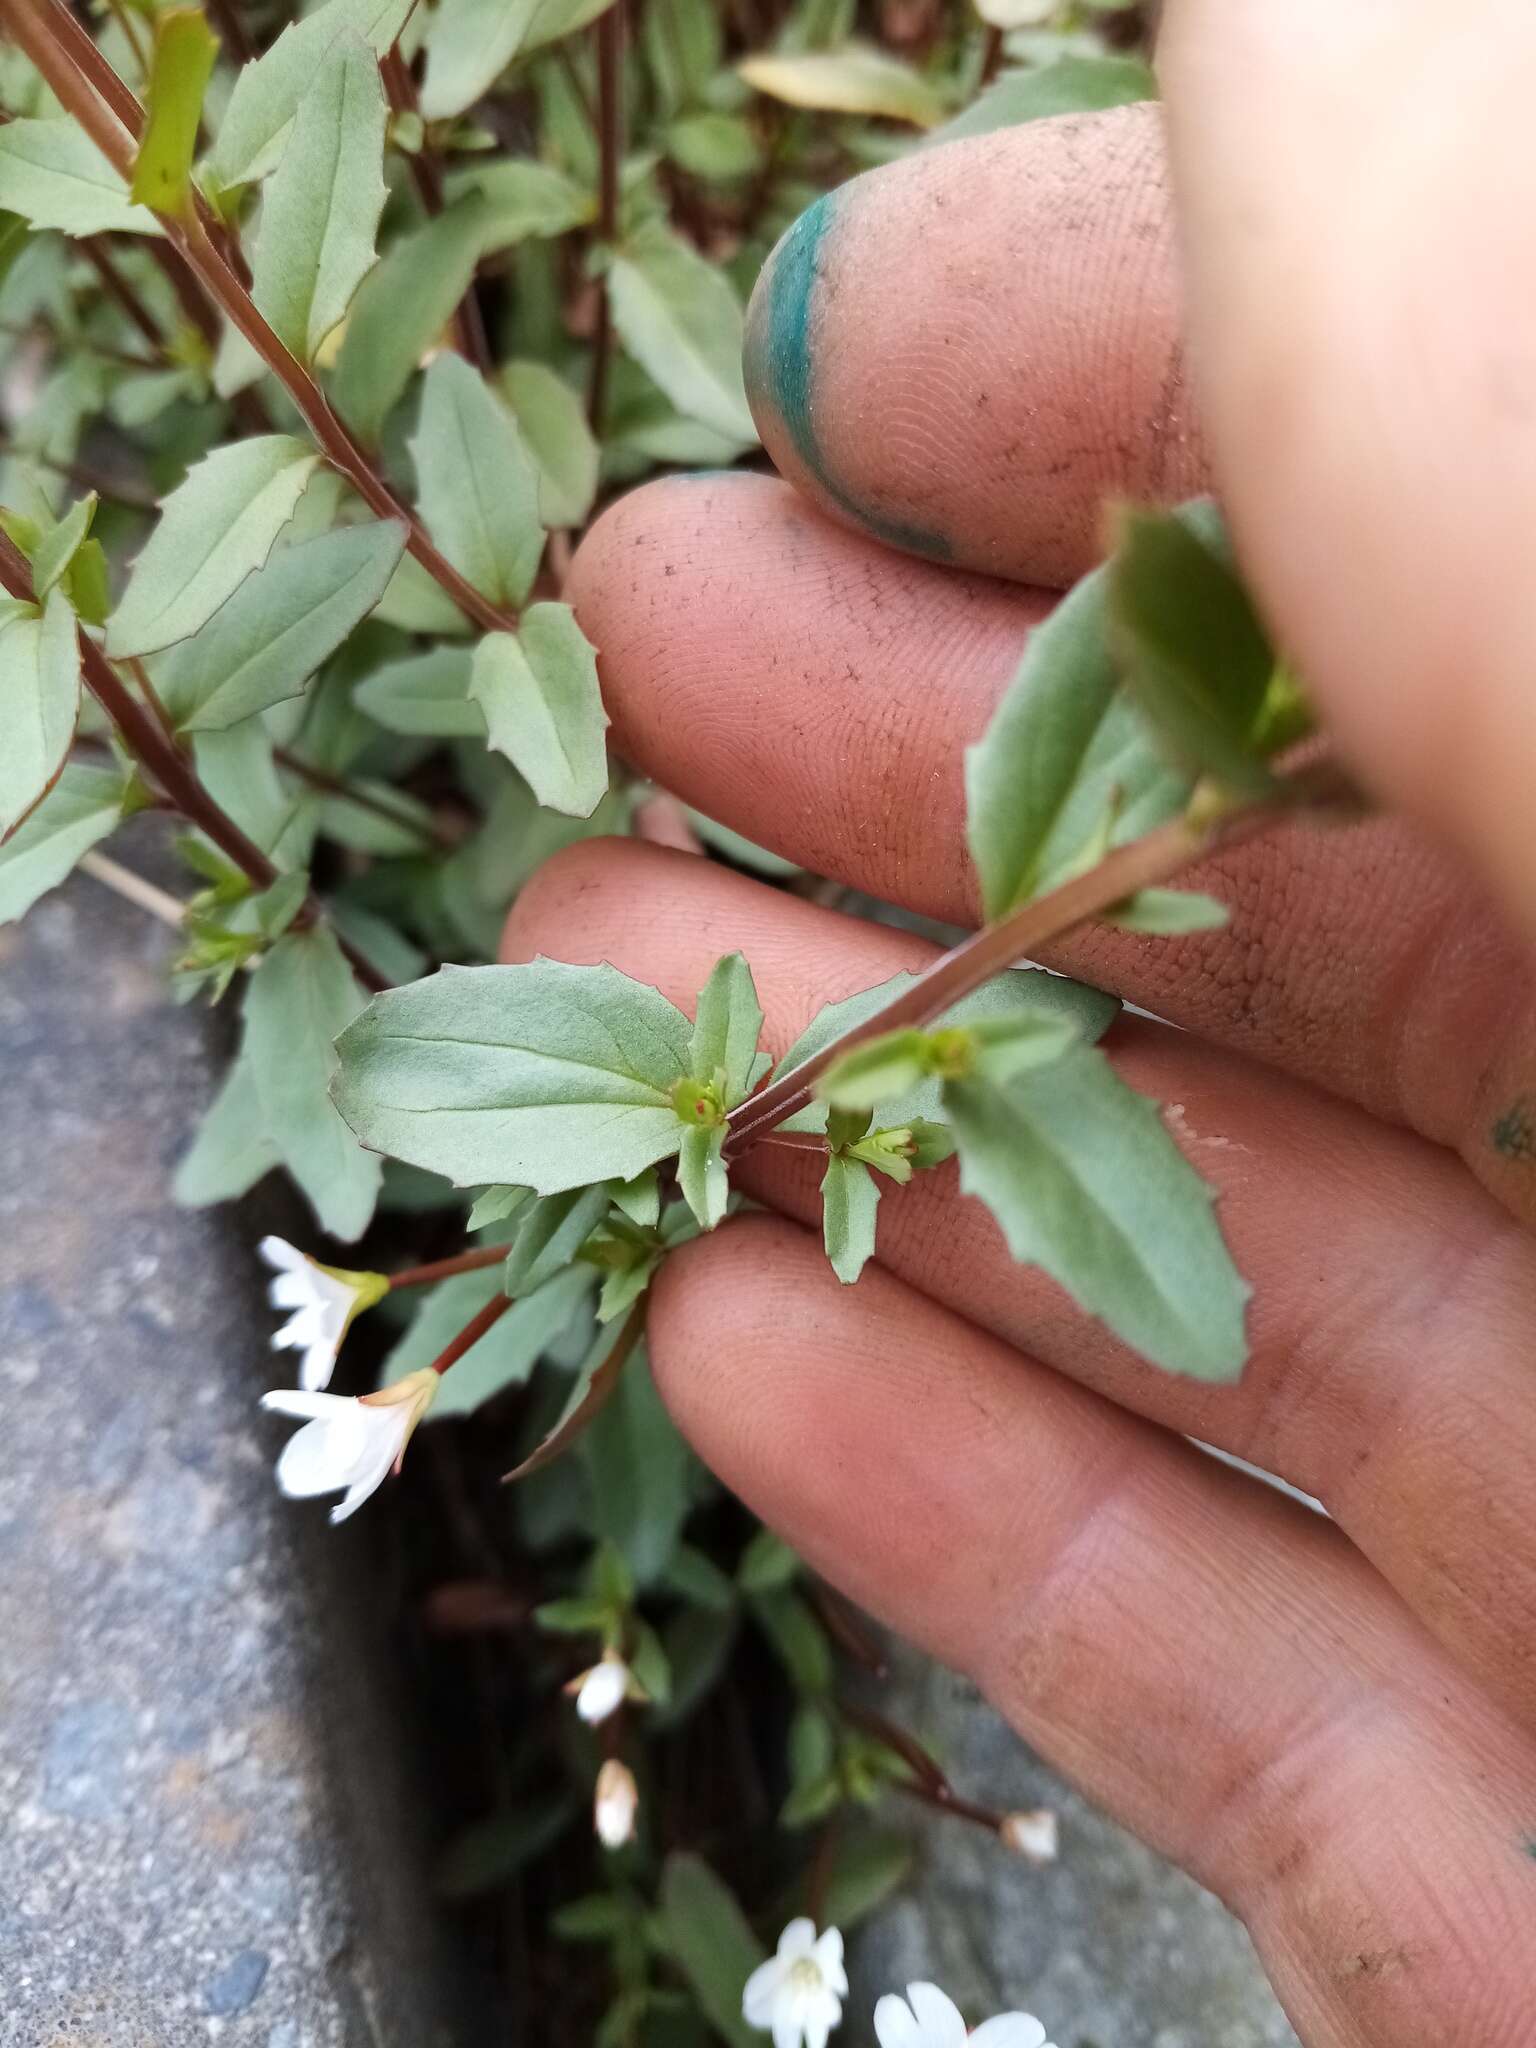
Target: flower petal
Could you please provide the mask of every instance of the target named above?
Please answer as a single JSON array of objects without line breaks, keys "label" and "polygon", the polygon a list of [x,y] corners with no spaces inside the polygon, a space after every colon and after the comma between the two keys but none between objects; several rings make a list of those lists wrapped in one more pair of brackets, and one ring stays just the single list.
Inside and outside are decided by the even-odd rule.
[{"label": "flower petal", "polygon": [[288,1441],[278,1459],[275,1474],[278,1488],[290,1498],[307,1498],[344,1489],[354,1480],[355,1444],[348,1444],[346,1432],[328,1419],[311,1420]]},{"label": "flower petal", "polygon": [[969,2038],[967,2048],[1048,2048],[1045,2027],[1037,2018],[1019,2011],[999,2015],[983,2023]]},{"label": "flower petal", "polygon": [[297,1269],[309,1263],[305,1255],[289,1243],[276,1235],[266,1235],[258,1244],[258,1253],[269,1266],[278,1269]]},{"label": "flower petal", "polygon": [[803,2040],[803,2029],[796,2003],[781,2000],[775,2008],[772,2024],[772,2036],[774,2048],[800,2048]]},{"label": "flower petal", "polygon": [[811,1954],[816,1942],[815,1922],[807,1917],[797,1917],[789,1922],[782,1931],[778,1942],[777,1953],[780,1958],[792,1960]]},{"label": "flower petal", "polygon": [[303,1419],[343,1419],[348,1410],[356,1409],[358,1405],[351,1397],[334,1395],[313,1391],[283,1389],[269,1392],[262,1397],[260,1406],[265,1410]]},{"label": "flower petal", "polygon": [[743,2017],[752,2026],[764,2029],[770,2027],[784,1972],[783,1965],[777,1955],[769,1958],[752,1971],[745,1983],[742,2002]]},{"label": "flower petal", "polygon": [[843,1961],[844,1943],[841,1931],[835,1927],[829,1927],[822,1934],[814,1946],[813,1953],[829,1992],[839,1997],[847,1995],[848,1987]]},{"label": "flower petal", "polygon": [[337,1350],[333,1344],[321,1339],[310,1344],[301,1362],[299,1375],[302,1389],[311,1392],[322,1390],[328,1385],[334,1371]]},{"label": "flower petal", "polygon": [[879,1999],[874,2010],[874,2026],[879,2048],[923,2048],[923,2036],[913,2013],[905,2000],[894,1994],[886,1994]]},{"label": "flower petal", "polygon": [[921,1982],[907,1986],[907,1995],[921,2034],[922,2048],[965,2048],[966,2028],[959,2010],[943,1991],[931,1983]]}]

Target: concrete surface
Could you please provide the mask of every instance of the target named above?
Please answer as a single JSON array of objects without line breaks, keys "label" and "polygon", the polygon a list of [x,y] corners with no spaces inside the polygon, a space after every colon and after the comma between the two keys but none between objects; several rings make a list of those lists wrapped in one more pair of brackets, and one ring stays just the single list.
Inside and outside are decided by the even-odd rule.
[{"label": "concrete surface", "polygon": [[1037,1868],[1005,1852],[981,1829],[904,1802],[893,1817],[910,1823],[921,1847],[917,1880],[861,1934],[851,1957],[852,2010],[868,2012],[879,1993],[925,1978],[946,1988],[973,2024],[996,2012],[1021,2008],[1044,2021],[1057,2048],[1297,2048],[1295,2036],[1268,1987],[1243,1929],[1215,1899],[1092,1808],[1019,1743],[967,1680],[897,1647],[891,1683],[879,1689],[881,1711],[924,1734],[957,1790],[1002,1811],[1052,1807],[1060,1816],[1060,1860]]},{"label": "concrete surface", "polygon": [[83,876],[0,934],[0,1671],[0,2043],[5,2048],[185,2048],[219,2038],[234,2048],[428,2048],[447,2041],[445,1975],[422,1903],[387,1685],[369,1643],[366,1526],[340,1532],[278,1498],[269,1473],[283,1430],[257,1420],[255,1396],[275,1379],[253,1240],[282,1210],[176,1211],[167,1197],[168,1176],[224,1059],[220,1020],[168,1005],[160,971],[173,935]]}]

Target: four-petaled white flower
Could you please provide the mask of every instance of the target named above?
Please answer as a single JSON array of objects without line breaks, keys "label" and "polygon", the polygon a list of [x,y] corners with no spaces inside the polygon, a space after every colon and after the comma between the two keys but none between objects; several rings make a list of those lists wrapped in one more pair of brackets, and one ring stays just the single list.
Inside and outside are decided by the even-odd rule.
[{"label": "four-petaled white flower", "polygon": [[832,1926],[817,1937],[814,1921],[803,1917],[792,1920],[782,1931],[776,1954],[752,1972],[743,1990],[743,2016],[750,2026],[771,2031],[775,2048],[824,2048],[831,2031],[839,2024],[848,1985],[843,1963],[843,1935]]},{"label": "four-petaled white flower", "polygon": [[428,1367],[368,1396],[349,1398],[311,1390],[286,1390],[267,1393],[260,1404],[267,1410],[303,1419],[306,1425],[291,1438],[278,1459],[275,1476],[280,1490],[289,1497],[305,1498],[341,1490],[346,1497],[330,1511],[333,1524],[350,1516],[379,1486],[392,1468],[398,1470],[407,1442],[436,1395],[440,1377]]},{"label": "four-petaled white flower", "polygon": [[880,2048],[1051,2048],[1044,2025],[1031,2015],[1013,2011],[988,2020],[969,2035],[957,2006],[937,1987],[926,1982],[908,1985],[906,2000],[894,1995],[883,1996],[876,2004],[873,2023]]},{"label": "four-petaled white flower", "polygon": [[576,1714],[587,1724],[597,1726],[617,1710],[627,1697],[644,1697],[624,1659],[616,1651],[608,1650],[598,1663],[572,1680],[565,1689],[575,1693]]},{"label": "four-petaled white flower", "polygon": [[272,1336],[273,1349],[294,1348],[304,1353],[299,1368],[300,1388],[313,1393],[328,1386],[339,1349],[354,1316],[378,1302],[389,1289],[389,1281],[381,1274],[328,1267],[313,1260],[279,1237],[270,1235],[260,1240],[259,1255],[276,1271],[268,1292],[273,1307],[293,1312],[288,1322]]},{"label": "four-petaled white flower", "polygon": [[615,1850],[625,1845],[633,1836],[639,1796],[634,1774],[620,1760],[611,1758],[601,1765],[596,1781],[594,1804],[594,1828],[605,1848]]}]

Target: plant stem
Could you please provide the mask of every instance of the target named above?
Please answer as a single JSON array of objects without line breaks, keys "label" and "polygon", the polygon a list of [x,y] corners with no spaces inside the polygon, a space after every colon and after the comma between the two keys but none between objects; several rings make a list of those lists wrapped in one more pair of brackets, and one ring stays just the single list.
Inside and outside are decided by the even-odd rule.
[{"label": "plant stem", "polygon": [[[241,333],[285,387],[327,459],[349,481],[380,518],[401,520],[407,527],[407,547],[462,612],[486,631],[515,631],[517,619],[491,602],[439,553],[415,513],[399,502],[315,381],[275,333],[209,235],[197,208],[182,220],[157,213],[173,256],[185,262],[205,294]],[[0,14],[60,101],[125,180],[130,178],[143,116],[137,102],[59,0],[0,0]]]},{"label": "plant stem", "polygon": [[[620,184],[624,146],[623,69],[625,29],[622,0],[615,0],[596,23],[598,104],[597,122],[600,162],[598,240],[610,250],[618,239],[620,220]],[[600,436],[605,409],[612,348],[612,318],[606,273],[601,281],[588,384],[587,416],[594,433]]]},{"label": "plant stem", "polygon": [[1183,815],[1108,854],[1099,864],[974,933],[930,965],[883,1010],[854,1027],[787,1074],[738,1105],[730,1114],[729,1158],[813,1099],[816,1080],[852,1046],[897,1029],[926,1026],[987,981],[1143,888],[1164,883],[1200,856],[1269,828],[1308,801],[1322,801],[1339,786],[1335,771],[1326,765],[1295,773],[1273,797],[1261,799],[1206,823]]},{"label": "plant stem", "polygon": [[[486,1303],[432,1363],[431,1369],[441,1376],[447,1372],[513,1305],[512,1297],[500,1292]],[[505,1259],[504,1247],[500,1256]]]},{"label": "plant stem", "polygon": [[117,267],[100,236],[88,236],[78,239],[77,246],[81,253],[97,272],[103,287],[154,351],[157,358],[163,360],[166,354],[166,340],[159,326],[133,287]]},{"label": "plant stem", "polygon": [[182,929],[186,906],[181,901],[126,867],[99,852],[92,850],[82,855],[78,865],[79,869],[178,932]]},{"label": "plant stem", "polygon": [[388,1276],[391,1291],[432,1284],[442,1279],[504,1263],[509,1252],[506,1245],[478,1248],[433,1262],[404,1269]]},{"label": "plant stem", "polygon": [[281,746],[273,746],[273,759],[315,788],[377,816],[400,829],[409,831],[425,843],[449,851],[457,842],[434,824],[426,824],[403,808],[399,808],[386,797],[359,788],[345,779],[315,766]]},{"label": "plant stem", "polygon": [[997,1835],[1005,1817],[996,1811],[958,1795],[937,1763],[917,1737],[875,1710],[841,1699],[836,1702],[840,1715],[901,1758],[913,1774],[911,1780],[893,1779],[895,1788],[937,1810],[968,1820]]}]

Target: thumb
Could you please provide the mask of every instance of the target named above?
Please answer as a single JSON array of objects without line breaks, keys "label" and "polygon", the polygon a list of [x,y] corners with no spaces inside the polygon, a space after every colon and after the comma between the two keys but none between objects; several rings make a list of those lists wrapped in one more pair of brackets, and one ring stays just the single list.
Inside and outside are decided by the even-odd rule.
[{"label": "thumb", "polygon": [[1289,0],[1169,0],[1158,61],[1167,96],[1174,178],[1189,277],[1192,342],[1217,475],[1249,576],[1344,749],[1368,783],[1471,851],[1528,932],[1536,932],[1536,270],[1530,261],[1536,190],[1530,107],[1536,84],[1536,10],[1525,0]]}]

